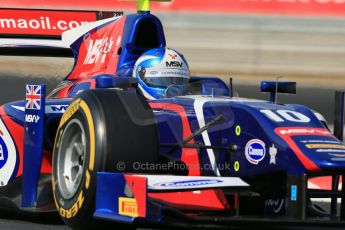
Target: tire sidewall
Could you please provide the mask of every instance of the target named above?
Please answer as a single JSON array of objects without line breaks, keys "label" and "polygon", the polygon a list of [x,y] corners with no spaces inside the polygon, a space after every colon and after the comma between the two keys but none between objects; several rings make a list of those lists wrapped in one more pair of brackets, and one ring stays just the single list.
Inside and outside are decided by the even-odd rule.
[{"label": "tire sidewall", "polygon": [[[114,90],[92,90],[81,93],[70,105],[62,117],[56,135],[53,156],[53,174],[52,179],[54,199],[56,204],[57,209],[63,221],[70,227],[74,229],[94,229],[98,226],[93,220],[93,215],[95,210],[96,192],[96,180],[97,172],[117,172],[116,165],[119,162],[124,162],[128,165],[133,165],[133,162],[146,163],[155,163],[158,159],[158,150],[159,148],[157,130],[153,112],[147,103],[136,95],[131,93]],[[71,199],[64,199],[61,193],[57,180],[58,170],[56,169],[60,144],[64,132],[69,123],[75,119],[79,122],[84,127],[86,142],[86,152],[84,162],[84,171],[79,188],[75,194]],[[137,123],[144,120],[147,124]],[[126,172],[132,171],[129,167]]]},{"label": "tire sidewall", "polygon": [[[90,107],[85,102],[82,98],[78,98],[70,105],[64,114],[59,125],[54,146],[53,159],[53,178],[52,176],[53,193],[56,206],[60,216],[67,225],[74,228],[84,228],[82,223],[84,223],[86,227],[88,223],[88,219],[91,220],[94,211],[96,187],[96,173],[102,169],[102,152],[98,143],[100,142],[95,139],[100,135],[97,135],[95,128],[96,120],[95,122],[94,117],[99,117],[92,114],[95,110],[91,111]],[[74,119],[77,119],[82,125],[85,131],[86,145],[86,152],[84,162],[84,170],[80,184],[74,196],[69,199],[65,199],[62,195],[57,180],[57,176],[58,172],[57,165],[60,142],[68,123]]]}]

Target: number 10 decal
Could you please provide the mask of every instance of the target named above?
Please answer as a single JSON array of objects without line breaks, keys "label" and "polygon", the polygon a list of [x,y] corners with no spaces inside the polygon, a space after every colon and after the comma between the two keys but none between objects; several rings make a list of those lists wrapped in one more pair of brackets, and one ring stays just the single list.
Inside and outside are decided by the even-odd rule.
[{"label": "number 10 decal", "polygon": [[272,120],[276,122],[283,122],[288,121],[293,122],[306,123],[310,122],[310,118],[309,118],[301,113],[295,111],[285,110],[279,110],[275,111],[269,110],[260,110],[261,114],[262,113]]}]

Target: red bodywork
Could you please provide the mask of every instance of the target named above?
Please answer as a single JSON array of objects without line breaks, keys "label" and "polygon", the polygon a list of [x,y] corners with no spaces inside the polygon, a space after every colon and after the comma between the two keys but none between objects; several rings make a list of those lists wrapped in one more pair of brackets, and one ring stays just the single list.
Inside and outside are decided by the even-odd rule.
[{"label": "red bodywork", "polygon": [[[0,115],[2,120],[6,126],[15,144],[19,157],[19,164],[17,173],[16,177],[19,177],[23,175],[23,156],[24,148],[23,150],[24,144],[24,127],[18,124],[9,117],[7,115],[5,112],[3,107],[0,107]],[[51,174],[52,170],[52,153],[48,152],[44,152],[42,161],[41,172],[43,174]]]}]

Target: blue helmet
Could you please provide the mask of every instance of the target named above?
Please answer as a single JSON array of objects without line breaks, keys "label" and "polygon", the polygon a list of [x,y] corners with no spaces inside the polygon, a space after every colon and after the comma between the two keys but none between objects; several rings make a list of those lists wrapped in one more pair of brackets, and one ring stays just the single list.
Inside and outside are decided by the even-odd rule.
[{"label": "blue helmet", "polygon": [[144,97],[148,99],[157,99],[162,98],[166,91],[169,86],[176,85],[185,85],[189,83],[190,73],[188,64],[182,55],[176,51],[172,49],[166,48],[155,48],[157,49],[152,49],[144,53],[136,62],[133,71],[133,77],[136,77],[138,80],[138,88]]}]

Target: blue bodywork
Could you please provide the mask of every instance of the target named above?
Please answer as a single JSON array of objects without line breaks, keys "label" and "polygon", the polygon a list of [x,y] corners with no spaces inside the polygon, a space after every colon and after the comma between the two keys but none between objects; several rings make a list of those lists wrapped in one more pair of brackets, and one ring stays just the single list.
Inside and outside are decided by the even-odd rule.
[{"label": "blue bodywork", "polygon": [[[132,14],[126,16],[126,25],[123,32],[122,42],[121,47],[123,47],[119,60],[117,67],[117,75],[119,76],[132,77],[132,72],[134,64],[141,54],[153,48],[158,48],[166,46],[166,42],[163,27],[160,21],[157,17],[147,12],[142,13]],[[146,31],[142,32],[144,31],[139,27],[144,27],[147,22],[150,26],[146,26]],[[146,41],[148,40],[150,44],[143,45],[141,41]]]},{"label": "blue bodywork", "polygon": [[[278,128],[293,128],[298,127],[307,128],[326,129],[322,123],[310,109],[300,105],[290,105],[276,104],[266,101],[242,98],[232,98],[224,96],[210,95],[216,85],[221,92],[227,89],[224,83],[219,88],[220,80],[216,79],[211,83],[213,78],[193,78],[194,83],[198,79],[203,84],[200,91],[204,95],[192,96],[184,96],[150,101],[150,103],[162,103],[182,106],[186,112],[192,133],[201,128],[199,124],[200,115],[196,109],[196,104],[202,104],[202,115],[205,125],[218,115],[223,115],[222,121],[212,126],[206,131],[209,137],[211,145],[224,147],[236,144],[236,150],[230,153],[226,150],[212,150],[221,175],[226,176],[246,176],[263,174],[271,172],[282,171],[292,174],[300,174],[308,171],[285,140],[284,140],[274,131]],[[341,161],[345,156],[341,142],[331,135],[321,136],[310,134],[306,135],[294,136],[292,138],[307,157],[312,161],[322,170],[342,170],[345,166],[345,161]],[[160,136],[160,142],[170,144],[182,143],[183,124],[181,120],[181,115],[168,109],[155,109],[155,115]],[[51,128],[53,123],[58,121],[73,98],[69,99],[47,99],[46,106],[45,127]],[[255,164],[251,163],[246,155],[246,144],[251,140],[261,140],[265,145],[264,155],[260,161]],[[24,102],[15,102],[4,106],[6,113],[22,126],[24,123]],[[330,152],[338,152],[335,154],[326,154],[318,148],[306,148],[307,143],[312,144],[325,143],[336,145]],[[116,81],[126,85],[126,81],[115,80],[111,81],[104,76],[99,76],[100,88],[116,85]],[[167,154],[177,160],[181,158],[181,149],[171,152],[168,147],[161,147],[161,154]],[[207,149],[200,149],[199,157],[202,165],[211,165]],[[273,144],[277,150],[276,158],[272,161],[269,154],[269,149]],[[214,175],[214,171],[206,166],[202,173],[204,175]],[[195,142],[206,143],[201,134],[195,138]],[[54,140],[46,137],[45,145],[52,145]],[[230,162],[232,168],[224,167]],[[235,161],[239,168],[235,170],[234,165]],[[272,118],[270,114],[278,116]]]},{"label": "blue bodywork", "polygon": [[[325,128],[312,111],[304,106],[298,105],[291,105],[275,104],[268,101],[240,98],[232,98],[224,96],[229,93],[225,84],[217,78],[192,78],[191,82],[200,81],[200,96],[186,96],[156,100],[149,103],[167,103],[181,106],[185,109],[192,132],[196,132],[200,128],[195,107],[195,103],[202,103],[204,123],[208,123],[218,115],[223,114],[222,122],[213,126],[207,131],[212,145],[217,146],[228,146],[234,144],[238,147],[235,152],[230,153],[226,150],[214,150],[215,159],[222,175],[229,176],[242,176],[279,171],[283,171],[293,174],[299,174],[307,171],[288,144],[274,132],[276,128],[285,127]],[[345,167],[345,161],[340,161],[345,156],[345,152],[340,151],[342,147],[342,143],[331,135],[323,136],[306,135],[293,137],[293,139],[306,156],[312,160],[320,169],[339,170]],[[160,143],[182,143],[182,136],[183,126],[180,115],[164,108],[156,110],[155,114],[160,135]],[[53,123],[58,121],[67,107],[73,99],[48,99],[46,103],[45,130],[49,129]],[[252,139],[261,140],[265,145],[265,157],[257,164],[252,164],[245,157],[245,146]],[[6,113],[18,123],[24,126],[24,102],[14,102],[4,106]],[[340,145],[336,155],[325,154],[313,148],[306,148],[304,144],[313,140],[317,143],[327,143]],[[114,87],[118,84],[123,85],[134,83],[121,78],[114,78],[110,76],[100,76],[95,78],[100,88]],[[202,164],[210,164],[207,149],[200,149],[200,159]],[[233,164],[238,161],[240,170],[231,170],[221,169],[227,161]],[[270,161],[269,148],[274,144],[277,149],[275,164]],[[168,154],[175,159],[181,159],[181,149]],[[52,145],[54,138],[46,138],[45,144]],[[203,174],[212,175],[212,170],[204,169]],[[194,140],[205,144],[201,135]],[[161,153],[169,152],[169,148],[164,147]],[[220,92],[221,96],[211,94],[215,91]],[[281,111],[287,116],[288,120],[281,115]],[[240,133],[236,133],[236,129],[241,129]],[[272,118],[270,114],[278,116]]]},{"label": "blue bodywork", "polygon": [[[247,176],[263,174],[271,172],[282,171],[292,174],[298,174],[305,173],[307,170],[298,159],[289,145],[281,138],[276,134],[274,130],[279,127],[294,127],[325,128],[311,110],[303,106],[297,105],[276,105],[266,101],[236,98],[226,98],[200,97],[196,98],[190,97],[185,97],[155,101],[152,103],[168,103],[181,105],[185,108],[192,131],[194,132],[201,128],[198,124],[197,117],[195,110],[195,104],[198,101],[207,100],[203,105],[203,113],[206,124],[220,114],[225,116],[222,122],[213,126],[207,131],[212,145],[217,146],[228,146],[234,143],[237,147],[236,152],[230,153],[225,150],[214,150],[216,161],[222,175],[227,176]],[[333,136],[316,136],[310,135],[296,136],[294,139],[305,155],[313,161],[320,169],[339,170],[345,168],[345,162],[333,160],[331,155],[322,153],[317,153],[315,149],[307,149],[303,143],[331,143],[339,145],[342,149],[342,143]],[[155,112],[160,134],[160,141],[163,143],[182,143],[182,123],[179,115],[163,109]],[[257,164],[252,164],[246,159],[245,152],[245,146],[251,139],[257,139],[263,141],[266,148],[264,158]],[[262,110],[277,111],[293,111],[303,115],[311,120],[307,122],[296,122],[288,121],[276,122],[271,119],[261,112]],[[201,148],[199,156],[203,164],[211,164],[206,150]],[[274,144],[277,149],[277,154],[274,163],[270,163],[269,147]],[[233,167],[235,161],[239,161],[240,170],[236,170],[232,167],[230,171],[223,167],[229,161]],[[170,153],[173,157],[179,159],[182,150]],[[196,142],[204,142],[202,135],[196,138]],[[209,175],[214,172],[206,169],[203,174]],[[240,127],[241,132],[236,134],[236,127]],[[164,151],[168,152],[169,148]]]},{"label": "blue bodywork", "polygon": [[[37,193],[37,189],[42,161],[43,153],[44,137],[45,101],[45,85],[27,85],[25,107],[24,141],[24,163],[23,186],[22,207],[33,207],[36,205]],[[40,99],[32,99],[29,97],[35,97]]]},{"label": "blue bodywork", "polygon": [[[101,219],[114,220],[122,222],[133,223],[138,217],[125,216],[120,214],[119,208],[121,208],[121,205],[119,205],[118,201],[120,197],[135,197],[135,194],[132,193],[133,187],[132,190],[126,188],[128,182],[125,177],[123,173],[114,173],[98,172],[97,175],[96,205],[94,217]],[[147,187],[144,187],[140,192],[144,194],[145,198],[140,201],[144,201],[145,214],[144,219],[152,223],[158,223],[162,222],[163,218],[161,209],[161,205],[154,205],[148,201],[148,194]],[[136,178],[141,179],[146,186],[146,178]]]}]

